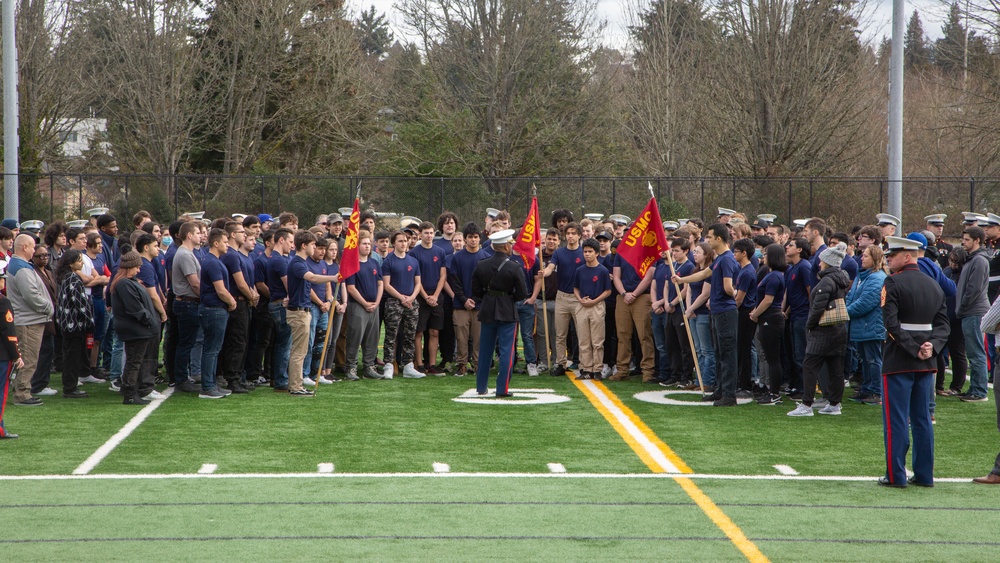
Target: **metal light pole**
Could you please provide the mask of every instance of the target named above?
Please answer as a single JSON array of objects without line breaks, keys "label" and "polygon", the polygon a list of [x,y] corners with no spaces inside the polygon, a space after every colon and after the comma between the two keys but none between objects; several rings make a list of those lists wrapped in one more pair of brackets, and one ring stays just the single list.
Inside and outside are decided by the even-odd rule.
[{"label": "metal light pole", "polygon": [[19,219],[19,194],[18,157],[19,149],[18,126],[18,98],[17,87],[18,75],[16,51],[15,20],[15,0],[3,0],[2,9],[2,58],[3,78],[4,176],[4,217]]},{"label": "metal light pole", "polygon": [[[888,213],[902,219],[902,160],[903,138],[903,91],[904,79],[903,74],[904,48],[903,44],[904,28],[904,0],[893,0],[890,77],[888,124]],[[904,232],[901,224],[899,232]]]}]

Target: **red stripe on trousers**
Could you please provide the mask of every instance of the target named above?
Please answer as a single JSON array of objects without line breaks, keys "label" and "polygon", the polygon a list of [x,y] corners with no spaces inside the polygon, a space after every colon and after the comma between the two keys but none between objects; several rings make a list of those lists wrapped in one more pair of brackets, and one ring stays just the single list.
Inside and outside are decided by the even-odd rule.
[{"label": "red stripe on trousers", "polygon": [[887,473],[890,483],[894,483],[892,466],[891,462],[892,458],[891,427],[890,406],[888,396],[888,391],[887,376],[883,374],[883,401],[886,435],[886,453]]},{"label": "red stripe on trousers", "polygon": [[514,337],[512,340],[509,365],[507,366],[508,371],[508,375],[505,388],[503,392],[505,394],[509,392],[509,384],[513,374],[513,368],[515,357],[517,337],[519,333],[519,323],[515,323]]},{"label": "red stripe on trousers", "polygon": [[7,402],[10,384],[10,375],[13,370],[15,361],[8,361],[8,367],[5,374],[3,386],[3,393],[2,400],[0,400],[0,436],[6,436],[7,434],[3,427],[2,421],[5,408]]}]

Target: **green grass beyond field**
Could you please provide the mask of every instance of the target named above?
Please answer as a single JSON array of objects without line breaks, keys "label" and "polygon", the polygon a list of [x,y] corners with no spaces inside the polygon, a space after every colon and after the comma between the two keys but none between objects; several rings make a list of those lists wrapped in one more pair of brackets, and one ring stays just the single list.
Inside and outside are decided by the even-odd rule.
[{"label": "green grass beyond field", "polygon": [[[936,477],[943,478],[934,489],[885,490],[873,484],[884,463],[880,409],[846,402],[843,417],[786,418],[790,404],[764,408],[755,404],[726,409],[656,404],[637,399],[635,394],[665,389],[633,381],[584,386],[565,378],[520,376],[511,387],[544,390],[518,399],[525,404],[454,402],[475,386],[474,377],[355,382],[321,386],[316,398],[299,398],[264,390],[211,402],[187,395],[172,395],[85,476],[70,475],[141,410],[125,406],[103,385],[85,385],[92,399],[72,401],[49,396],[41,408],[7,407],[6,425],[22,439],[0,443],[0,519],[2,560],[468,560],[547,560],[1000,561],[1000,543],[989,530],[1000,529],[1000,489],[970,484],[966,479],[987,473],[998,446],[994,404],[965,404],[950,398],[937,402]],[[666,457],[689,466],[694,478],[676,480],[649,459],[647,438],[662,440]],[[627,412],[613,425],[605,416],[618,399]],[[607,390],[601,409],[587,397]],[[785,466],[799,476],[783,477],[775,465]],[[544,403],[532,401],[557,396],[568,400]]]}]

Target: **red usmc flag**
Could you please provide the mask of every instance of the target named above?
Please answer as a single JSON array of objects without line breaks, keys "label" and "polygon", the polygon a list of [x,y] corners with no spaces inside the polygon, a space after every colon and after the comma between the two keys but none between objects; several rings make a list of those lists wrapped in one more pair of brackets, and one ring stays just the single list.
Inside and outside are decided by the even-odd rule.
[{"label": "red usmc flag", "polygon": [[537,196],[532,201],[531,207],[528,215],[521,229],[513,248],[522,257],[526,269],[530,270],[533,266],[536,258],[536,248],[540,246],[541,240],[539,229],[539,218],[537,204]]},{"label": "red usmc flag", "polygon": [[359,202],[357,198],[354,201],[353,208],[347,226],[347,234],[344,245],[343,254],[340,265],[340,279],[343,280],[358,272],[360,267],[358,244],[359,226]]},{"label": "red usmc flag", "polygon": [[649,267],[659,259],[661,252],[669,249],[655,197],[653,197],[625,234],[618,248],[618,255],[634,267],[640,277],[644,276]]}]

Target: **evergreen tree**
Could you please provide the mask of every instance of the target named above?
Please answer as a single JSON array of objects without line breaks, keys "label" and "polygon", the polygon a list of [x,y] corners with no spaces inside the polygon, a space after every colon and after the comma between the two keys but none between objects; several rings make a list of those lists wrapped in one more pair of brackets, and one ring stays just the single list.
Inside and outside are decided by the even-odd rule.
[{"label": "evergreen tree", "polygon": [[930,61],[930,52],[927,45],[918,11],[914,10],[907,26],[904,38],[904,68],[915,68],[925,67]]},{"label": "evergreen tree", "polygon": [[935,42],[935,63],[941,68],[948,71],[961,71],[964,67],[965,61],[966,29],[962,22],[962,13],[957,1],[951,5],[948,17],[942,27],[942,37]]},{"label": "evergreen tree", "polygon": [[356,30],[360,37],[360,44],[363,51],[371,56],[382,56],[394,42],[394,36],[389,26],[384,14],[377,14],[373,4],[368,11],[363,11],[355,24]]}]

